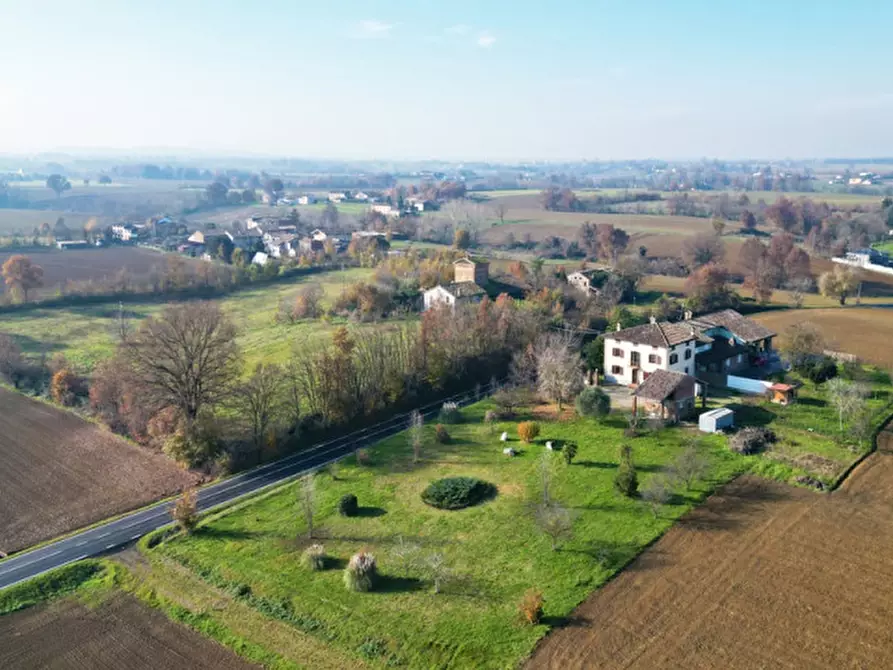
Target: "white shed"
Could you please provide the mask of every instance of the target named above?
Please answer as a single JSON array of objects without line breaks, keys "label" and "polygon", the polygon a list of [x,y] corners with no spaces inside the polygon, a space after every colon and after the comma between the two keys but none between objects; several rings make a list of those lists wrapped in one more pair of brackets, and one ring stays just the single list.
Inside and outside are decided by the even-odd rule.
[{"label": "white shed", "polygon": [[734,412],[727,408],[719,408],[701,414],[699,418],[699,430],[702,432],[715,433],[734,426]]}]

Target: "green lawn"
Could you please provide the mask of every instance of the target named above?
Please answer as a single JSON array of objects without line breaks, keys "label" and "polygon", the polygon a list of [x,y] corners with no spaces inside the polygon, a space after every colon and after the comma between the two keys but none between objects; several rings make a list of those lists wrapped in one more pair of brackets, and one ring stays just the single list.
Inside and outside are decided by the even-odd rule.
[{"label": "green lawn", "polygon": [[879,251],[885,252],[889,254],[893,254],[893,239],[888,241],[882,242],[874,244],[873,247]]},{"label": "green lawn", "polygon": [[[320,536],[335,567],[319,573],[307,571],[299,562],[306,527],[298,510],[295,484],[209,521],[193,536],[173,539],[159,546],[162,554],[188,565],[212,583],[236,590],[239,583],[250,586],[250,602],[329,644],[335,653],[356,655],[376,665],[401,664],[410,667],[490,668],[515,666],[533,647],[537,640],[711,490],[747,467],[749,461],[726,450],[723,436],[703,437],[700,448],[710,465],[710,476],[687,493],[680,493],[655,516],[643,503],[620,496],[612,486],[625,421],[617,415],[604,424],[578,419],[560,423],[545,423],[537,445],[511,444],[522,451],[516,458],[504,457],[498,435],[503,429],[515,433],[513,422],[488,427],[482,421],[488,402],[464,410],[464,423],[449,428],[454,440],[448,445],[435,445],[430,425],[421,463],[413,465],[405,434],[386,440],[371,450],[371,465],[359,466],[352,459],[342,464],[336,480],[329,474],[317,475]],[[574,537],[554,553],[533,522],[529,505],[540,495],[537,468],[546,440],[576,440],[580,449],[574,465],[566,466],[558,454],[552,454],[556,471],[553,495],[574,514]],[[432,480],[451,475],[474,475],[498,485],[497,498],[476,507],[450,512],[433,509],[420,501],[420,493]],[[643,483],[666,467],[688,434],[684,429],[668,429],[630,440]],[[447,592],[436,595],[417,571],[404,567],[397,555],[401,539],[421,545],[423,553],[441,552],[457,577]],[[375,553],[383,579],[379,590],[366,594],[348,593],[342,584],[342,569],[351,555],[363,548]],[[531,628],[518,622],[517,603],[530,587],[544,591],[545,623]],[[342,518],[336,513],[337,500],[345,493],[356,493],[363,509],[360,517]]]},{"label": "green lawn", "polygon": [[[297,342],[325,336],[342,321],[305,320],[294,324],[276,322],[276,316],[280,302],[294,297],[302,285],[315,282],[323,286],[329,303],[335,299],[345,285],[370,278],[374,270],[359,268],[326,272],[240,291],[218,300],[232,318],[239,331],[238,342],[244,350],[247,368],[258,362],[283,362]],[[33,354],[58,352],[64,355],[82,372],[87,372],[98,362],[112,354],[115,346],[115,327],[118,316],[118,306],[112,302],[107,304],[52,308],[35,308],[0,315],[0,331],[15,336],[25,351]],[[158,302],[148,301],[144,303],[128,303],[125,308],[135,322],[161,311],[165,305]],[[374,325],[362,325],[361,328],[378,327]]]}]

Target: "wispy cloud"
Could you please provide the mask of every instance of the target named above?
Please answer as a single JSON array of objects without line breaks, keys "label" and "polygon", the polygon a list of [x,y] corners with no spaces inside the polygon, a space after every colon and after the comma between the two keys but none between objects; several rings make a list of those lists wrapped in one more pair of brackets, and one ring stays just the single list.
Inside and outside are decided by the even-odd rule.
[{"label": "wispy cloud", "polygon": [[478,46],[484,48],[489,48],[493,46],[496,41],[496,37],[488,32],[483,32],[478,35],[477,44]]},{"label": "wispy cloud", "polygon": [[456,24],[445,29],[445,33],[452,35],[464,36],[470,33],[472,29],[470,25],[459,23],[461,24]]},{"label": "wispy cloud", "polygon": [[359,37],[380,38],[389,36],[396,24],[387,23],[379,20],[370,19],[360,21],[356,27],[356,32]]}]

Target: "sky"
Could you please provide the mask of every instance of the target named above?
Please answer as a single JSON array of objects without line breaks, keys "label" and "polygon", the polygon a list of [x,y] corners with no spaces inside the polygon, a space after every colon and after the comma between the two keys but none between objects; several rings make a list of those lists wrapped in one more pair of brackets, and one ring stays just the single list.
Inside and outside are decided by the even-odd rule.
[{"label": "sky", "polygon": [[893,155],[893,39],[893,1],[715,0],[548,0],[394,0],[390,1],[218,0],[0,0],[0,154],[79,149],[170,150],[319,158],[480,160],[602,160],[623,159],[872,157]]}]

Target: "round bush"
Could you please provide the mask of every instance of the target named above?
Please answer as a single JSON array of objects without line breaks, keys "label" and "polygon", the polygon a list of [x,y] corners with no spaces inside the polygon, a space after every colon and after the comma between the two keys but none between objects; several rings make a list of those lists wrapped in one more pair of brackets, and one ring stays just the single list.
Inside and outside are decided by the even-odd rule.
[{"label": "round bush", "polygon": [[304,565],[307,569],[314,571],[322,570],[325,568],[326,558],[324,547],[318,544],[313,544],[304,551],[301,558]]},{"label": "round bush", "polygon": [[599,418],[607,415],[610,411],[610,398],[605,391],[597,387],[586,387],[577,397],[575,403],[576,410],[578,415],[584,417],[592,417]]},{"label": "round bush", "polygon": [[352,556],[346,569],[345,569],[343,577],[346,588],[350,591],[359,592],[367,592],[373,590],[377,577],[377,564],[374,556],[366,552],[361,552]]},{"label": "round bush", "polygon": [[455,510],[475,505],[495,495],[496,489],[493,484],[471,477],[452,477],[434,481],[422,492],[421,499],[427,504],[440,509]]},{"label": "round bush", "polygon": [[357,496],[353,494],[345,494],[340,498],[338,507],[340,515],[347,517],[356,516],[359,508]]},{"label": "round bush", "polygon": [[450,442],[451,437],[447,429],[441,424],[437,424],[435,428],[435,440],[440,444],[446,444]]}]

